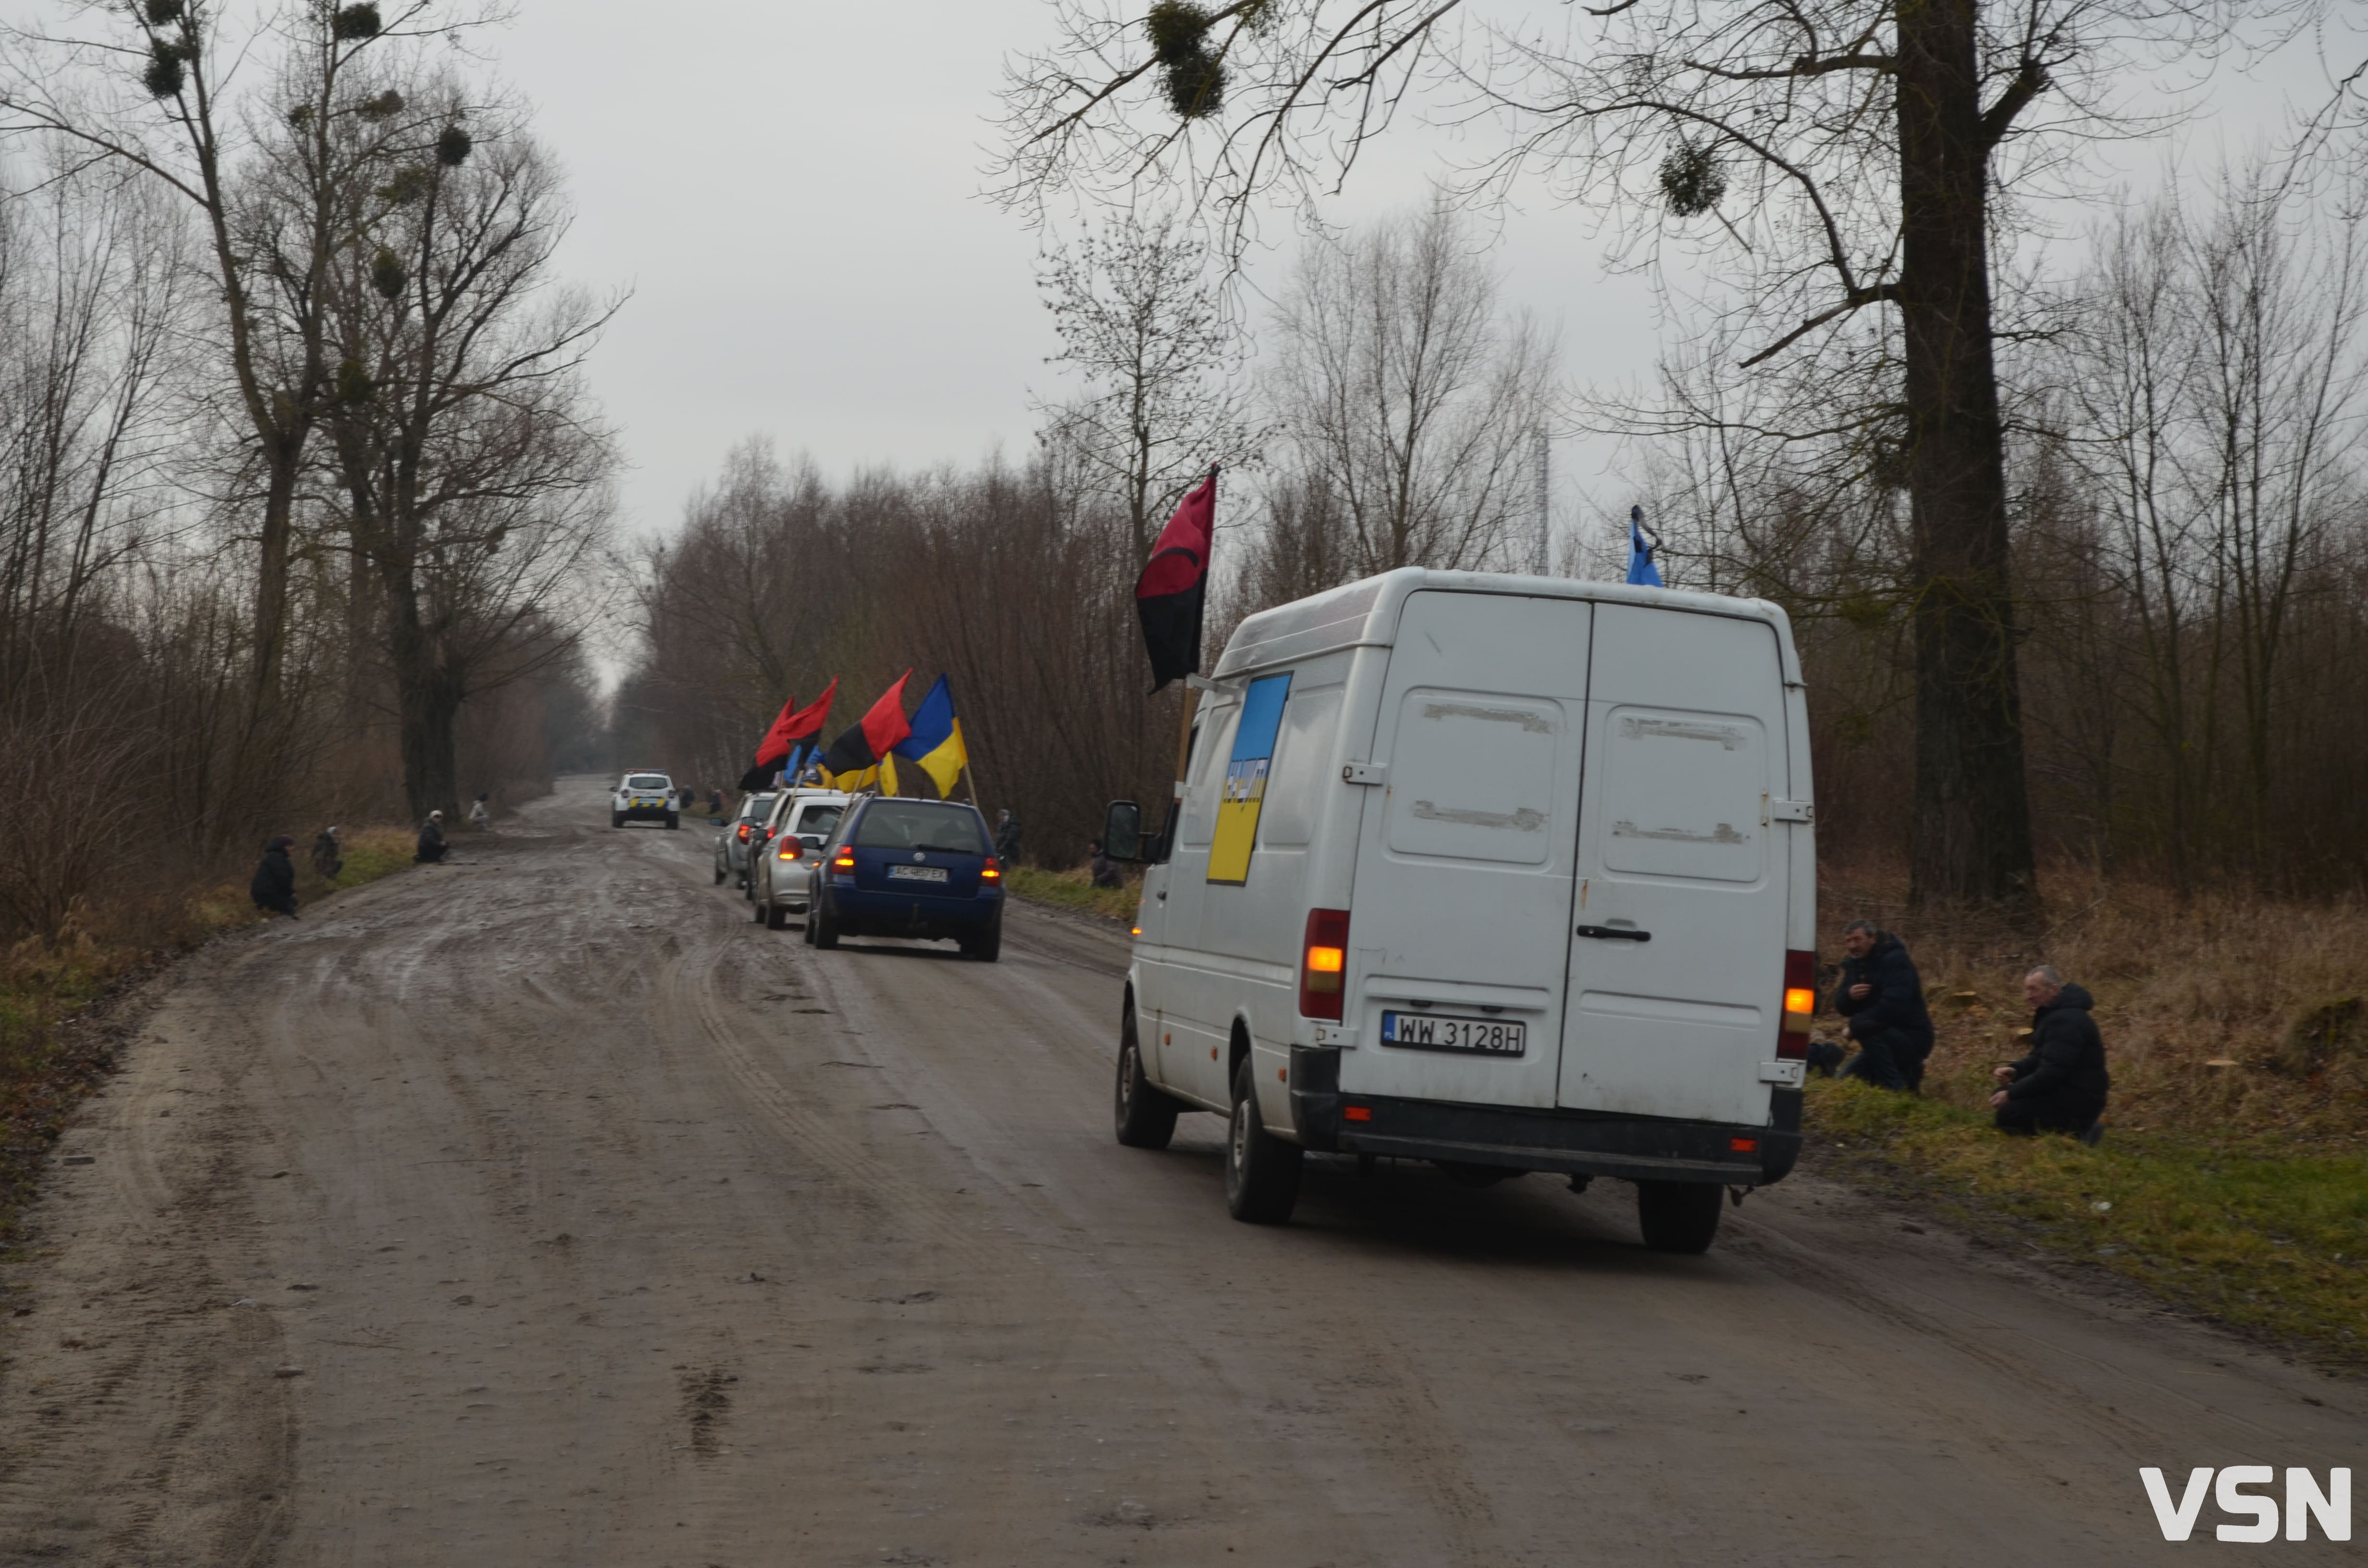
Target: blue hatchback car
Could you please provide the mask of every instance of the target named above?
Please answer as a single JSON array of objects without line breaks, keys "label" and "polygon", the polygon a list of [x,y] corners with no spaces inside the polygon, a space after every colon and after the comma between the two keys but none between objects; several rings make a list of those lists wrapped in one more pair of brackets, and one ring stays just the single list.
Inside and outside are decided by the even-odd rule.
[{"label": "blue hatchback car", "polygon": [[1004,892],[986,824],[974,805],[871,795],[849,806],[816,865],[805,926],[806,941],[820,948],[832,949],[846,935],[957,939],[965,956],[995,962],[999,953]]}]

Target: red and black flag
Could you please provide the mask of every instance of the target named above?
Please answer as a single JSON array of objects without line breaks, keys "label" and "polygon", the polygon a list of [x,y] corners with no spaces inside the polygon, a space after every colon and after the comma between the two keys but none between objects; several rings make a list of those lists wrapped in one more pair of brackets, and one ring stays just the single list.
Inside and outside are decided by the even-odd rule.
[{"label": "red and black flag", "polygon": [[837,683],[836,676],[817,701],[800,710],[791,696],[758,746],[750,767],[738,784],[743,793],[767,788],[775,773],[794,761],[795,754],[803,749],[799,743],[810,743],[821,731],[826,721]]},{"label": "red and black flag", "polygon": [[882,761],[889,756],[893,747],[906,738],[911,729],[902,706],[903,690],[911,674],[910,669],[889,688],[857,725],[849,727],[832,742],[820,764],[831,789],[857,790],[875,781]]},{"label": "red and black flag", "polygon": [[1154,693],[1175,678],[1197,672],[1200,662],[1205,589],[1212,544],[1218,470],[1212,466],[1207,478],[1185,496],[1157,539],[1152,555],[1142,570],[1135,589],[1137,607],[1155,677]]}]

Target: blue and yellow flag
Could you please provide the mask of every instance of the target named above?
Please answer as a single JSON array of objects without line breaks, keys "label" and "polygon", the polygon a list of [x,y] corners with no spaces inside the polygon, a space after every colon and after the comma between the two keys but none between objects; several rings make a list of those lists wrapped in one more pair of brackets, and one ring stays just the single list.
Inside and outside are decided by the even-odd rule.
[{"label": "blue and yellow flag", "polygon": [[947,677],[941,675],[925,696],[916,711],[910,717],[910,734],[893,748],[894,754],[913,762],[930,777],[940,798],[950,799],[968,759],[960,722],[956,717]]},{"label": "blue and yellow flag", "polygon": [[1238,885],[1246,882],[1291,677],[1287,673],[1256,679],[1247,687],[1218,808],[1206,881]]}]

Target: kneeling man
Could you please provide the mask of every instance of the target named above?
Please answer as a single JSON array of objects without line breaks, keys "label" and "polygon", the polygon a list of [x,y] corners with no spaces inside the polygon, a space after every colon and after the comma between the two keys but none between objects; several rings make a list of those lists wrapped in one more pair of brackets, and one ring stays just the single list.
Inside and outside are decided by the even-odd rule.
[{"label": "kneeling man", "polygon": [[2056,969],[2044,965],[2030,971],[2023,982],[2024,994],[2035,1010],[2028,1055],[1994,1070],[2001,1087],[1990,1096],[1998,1130],[2017,1135],[2050,1131],[2082,1134],[2101,1116],[2110,1085],[2100,1032],[2089,1013],[2094,1001],[2083,987],[2066,983]]}]

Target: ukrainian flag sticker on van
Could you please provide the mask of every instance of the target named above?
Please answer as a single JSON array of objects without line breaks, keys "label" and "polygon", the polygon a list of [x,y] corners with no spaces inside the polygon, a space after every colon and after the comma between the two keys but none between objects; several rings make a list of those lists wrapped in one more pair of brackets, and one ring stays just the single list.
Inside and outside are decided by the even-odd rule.
[{"label": "ukrainian flag sticker on van", "polygon": [[1209,883],[1240,885],[1246,882],[1284,705],[1292,677],[1288,673],[1258,678],[1248,685],[1219,803],[1207,876]]}]

